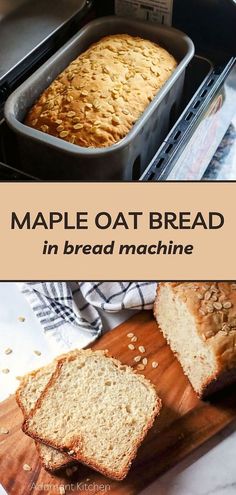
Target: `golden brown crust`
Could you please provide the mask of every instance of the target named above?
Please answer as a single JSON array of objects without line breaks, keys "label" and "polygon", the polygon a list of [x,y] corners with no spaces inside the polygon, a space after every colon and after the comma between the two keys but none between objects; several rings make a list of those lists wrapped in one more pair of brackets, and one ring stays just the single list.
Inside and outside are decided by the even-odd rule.
[{"label": "golden brown crust", "polygon": [[[25,433],[33,438],[37,441],[40,441],[52,447],[70,455],[71,458],[84,464],[96,470],[102,474],[112,479],[121,480],[125,478],[130,468],[130,466],[137,453],[138,448],[142,442],[148,431],[152,426],[156,416],[159,413],[162,406],[161,400],[156,396],[156,406],[148,423],[144,429],[138,441],[134,447],[128,463],[125,469],[121,470],[119,473],[116,471],[112,472],[109,470],[102,468],[92,459],[87,457],[83,450],[83,440],[76,432],[76,438],[74,442],[70,440],[70,444],[68,445],[58,442],[50,441],[46,438],[42,438],[31,432],[28,428],[28,420],[33,416],[35,411],[41,407],[42,402],[47,395],[49,388],[53,386],[60,374],[60,372],[65,360],[70,361],[76,358],[76,353],[73,355],[68,355],[58,360],[57,368],[53,374],[47,386],[41,395],[35,407],[23,424],[22,429]],[[101,351],[94,351],[89,348],[82,352],[86,355],[92,354],[95,352],[102,355],[107,355],[107,351],[99,350]],[[118,366],[122,366],[133,371],[131,367],[121,364],[120,361],[114,358],[109,358]],[[142,375],[137,375],[141,381],[148,382],[156,393],[154,385]]]},{"label": "golden brown crust", "polygon": [[[230,383],[234,380],[236,367],[236,282],[162,282],[157,289],[157,293],[164,284],[171,287],[175,296],[179,298],[186,304],[189,311],[194,318],[198,334],[205,343],[212,348],[216,357],[217,367],[214,376],[210,376],[205,384],[203,383],[199,395],[202,396],[207,391],[222,388],[222,385]],[[157,318],[158,308],[158,299],[154,305],[154,314]]]},{"label": "golden brown crust", "polygon": [[28,114],[25,121],[27,125],[80,146],[97,148],[109,146],[124,138],[163,85],[173,72],[177,64],[173,56],[168,53],[165,49],[150,41],[124,34],[107,36],[95,43],[70,64],[43,93]]}]

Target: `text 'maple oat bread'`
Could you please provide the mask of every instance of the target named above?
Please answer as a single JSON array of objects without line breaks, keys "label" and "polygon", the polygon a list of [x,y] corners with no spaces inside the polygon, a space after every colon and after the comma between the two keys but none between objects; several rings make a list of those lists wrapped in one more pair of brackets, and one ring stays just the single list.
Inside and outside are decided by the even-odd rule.
[{"label": "text 'maple oat bread'", "polygon": [[23,425],[23,429],[27,434],[56,448],[65,450],[75,459],[84,463],[107,476],[116,479],[123,479],[126,475],[139,445],[151,426],[161,407],[161,403],[152,384],[142,376],[135,374],[132,368],[121,364],[118,360],[107,357],[104,351],[97,351],[85,350],[70,358],[59,360],[56,372],[42,395],[35,408]]},{"label": "text 'maple oat bread'", "polygon": [[193,387],[199,396],[207,395],[236,380],[236,283],[189,282],[187,283],[162,283],[158,285],[156,301],[154,307],[154,313],[161,330],[177,357],[185,373],[188,377]]},{"label": "text 'maple oat bread'", "polygon": [[[22,378],[18,389],[16,393],[16,398],[25,418],[27,418],[29,414],[34,407],[38,399],[45,388],[56,369],[57,364],[56,361],[44,367],[30,373],[29,373]],[[42,463],[45,469],[52,471],[60,469],[68,465],[72,460],[70,457],[63,453],[39,442],[36,442],[36,446]]]},{"label": "text 'maple oat bread'", "polygon": [[177,62],[169,52],[153,42],[124,34],[107,36],[95,43],[70,64],[42,94],[28,114],[25,121],[27,125],[39,130],[83,147],[107,147],[124,138],[177,66]]}]

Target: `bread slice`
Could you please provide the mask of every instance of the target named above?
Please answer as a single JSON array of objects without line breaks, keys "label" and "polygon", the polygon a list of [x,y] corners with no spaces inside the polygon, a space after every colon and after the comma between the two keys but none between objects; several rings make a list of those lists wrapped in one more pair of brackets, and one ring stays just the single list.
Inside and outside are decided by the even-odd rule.
[{"label": "bread slice", "polygon": [[64,450],[75,459],[82,462],[109,477],[120,480],[125,477],[140,444],[161,408],[161,403],[152,384],[142,376],[135,374],[132,368],[122,364],[117,360],[106,356],[104,351],[85,350],[79,352],[75,355],[59,360],[57,369],[34,409],[24,423],[23,428],[24,432],[36,439],[40,440],[53,447]]},{"label": "bread slice", "polygon": [[204,397],[220,389],[236,380],[236,283],[189,282],[187,283],[161,283],[158,287],[156,301],[154,305],[154,313],[161,330],[177,357],[184,371],[198,395]]},{"label": "bread slice", "polygon": [[[41,394],[45,388],[56,369],[57,365],[56,360],[54,362],[44,367],[25,375],[21,380],[20,385],[16,393],[16,400],[23,413],[24,417],[27,418],[34,407]],[[36,442],[36,446],[42,463],[46,470],[54,471],[63,468],[73,461],[73,459],[65,454],[51,447],[45,445],[39,442]]]}]

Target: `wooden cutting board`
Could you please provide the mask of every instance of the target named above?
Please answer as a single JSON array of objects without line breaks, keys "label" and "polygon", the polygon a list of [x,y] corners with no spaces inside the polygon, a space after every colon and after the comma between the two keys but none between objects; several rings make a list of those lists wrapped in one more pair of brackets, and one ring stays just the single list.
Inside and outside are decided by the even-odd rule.
[{"label": "wooden cutting board", "polygon": [[[62,472],[56,476],[48,473],[41,467],[33,440],[23,434],[21,430],[22,416],[13,396],[0,404],[0,426],[5,427],[10,431],[7,435],[0,435],[0,481],[9,495],[52,495],[60,493],[59,487],[64,486],[66,494],[104,493],[120,495],[133,495],[138,493],[156,479],[159,474],[164,472],[236,418],[236,400],[235,387],[230,388],[208,402],[201,402],[196,396],[181,368],[161,334],[150,312],[143,312],[136,315],[112,331],[106,334],[92,346],[96,349],[108,349],[110,354],[120,359],[123,363],[133,365],[133,358],[139,352],[130,350],[127,345],[130,341],[127,335],[130,331],[138,337],[137,345],[144,345],[146,352],[142,355],[148,357],[148,364],[143,374],[155,384],[157,391],[163,402],[163,408],[160,416],[149,433],[139,451],[136,459],[126,479],[122,482],[112,481],[93,471],[81,465],[72,477],[68,477]],[[31,471],[24,471],[22,466],[26,463],[31,467]],[[151,364],[153,360],[159,362],[158,367],[154,370]]]}]

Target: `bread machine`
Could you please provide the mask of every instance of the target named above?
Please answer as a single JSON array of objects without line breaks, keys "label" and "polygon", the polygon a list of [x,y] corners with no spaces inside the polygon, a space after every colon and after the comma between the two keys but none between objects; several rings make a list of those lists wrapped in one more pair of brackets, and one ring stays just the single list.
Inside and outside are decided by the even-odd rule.
[{"label": "bread machine", "polygon": [[19,159],[15,137],[3,119],[3,105],[9,94],[39,67],[84,25],[94,18],[106,15],[116,14],[136,17],[147,22],[156,22],[173,26],[185,32],[194,41],[196,52],[187,69],[180,108],[175,112],[170,120],[168,132],[144,171],[140,170],[137,162],[133,175],[133,180],[197,180],[201,178],[227,129],[236,110],[236,70],[235,57],[236,47],[234,27],[236,23],[236,3],[232,0],[168,0],[160,2],[159,0],[128,1],[124,0],[107,1],[73,0],[60,0],[57,4],[56,13],[54,0],[11,0],[7,2],[0,0],[0,106],[2,119],[0,126],[0,180],[34,180],[46,179],[37,168],[30,175],[25,173],[27,169],[24,158]]}]

